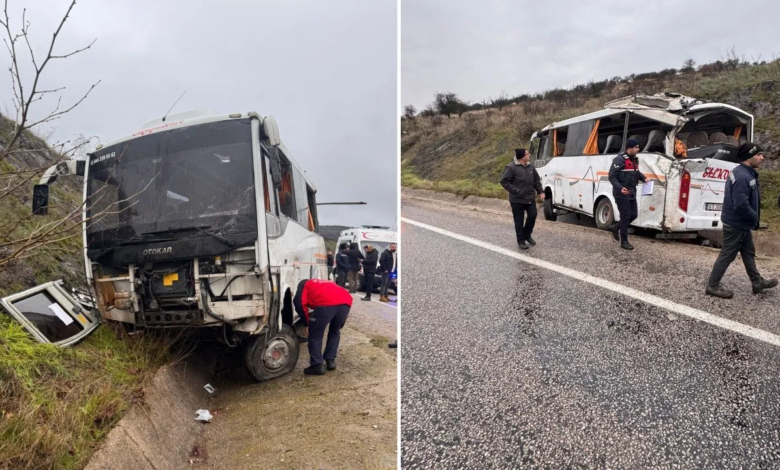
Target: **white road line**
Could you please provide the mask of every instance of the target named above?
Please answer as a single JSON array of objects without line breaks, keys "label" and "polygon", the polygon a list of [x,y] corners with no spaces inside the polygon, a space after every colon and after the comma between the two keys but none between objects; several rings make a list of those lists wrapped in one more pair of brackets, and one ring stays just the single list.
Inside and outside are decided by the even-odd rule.
[{"label": "white road line", "polygon": [[499,246],[436,227],[402,217],[403,222],[458,240],[511,257],[530,264],[562,274],[577,280],[597,286],[685,316],[759,340],[780,347],[780,336],[748,325],[724,318],[647,293],[578,271],[525,255],[513,251]]}]

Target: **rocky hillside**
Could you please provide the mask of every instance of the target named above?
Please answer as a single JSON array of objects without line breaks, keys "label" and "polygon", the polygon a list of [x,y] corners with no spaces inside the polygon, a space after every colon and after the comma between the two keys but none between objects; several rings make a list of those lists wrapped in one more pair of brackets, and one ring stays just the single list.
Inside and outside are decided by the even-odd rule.
[{"label": "rocky hillside", "polygon": [[780,170],[780,59],[769,63],[751,64],[735,61],[704,65],[699,70],[682,73],[674,70],[612,79],[578,86],[568,90],[554,90],[531,96],[523,95],[486,107],[472,104],[466,108],[470,110],[458,116],[457,112],[449,117],[429,111],[415,117],[402,119],[402,183],[406,186],[435,188],[486,196],[503,195],[496,183],[504,166],[511,158],[511,149],[529,146],[531,133],[550,123],[600,109],[611,100],[635,93],[675,92],[699,98],[731,104],[755,115],[754,139],[766,149],[766,170]]}]

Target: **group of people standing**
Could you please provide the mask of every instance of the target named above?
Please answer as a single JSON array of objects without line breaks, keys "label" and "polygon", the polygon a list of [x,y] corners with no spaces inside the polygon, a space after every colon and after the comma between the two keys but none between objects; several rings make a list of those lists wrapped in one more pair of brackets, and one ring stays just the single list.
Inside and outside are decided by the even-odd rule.
[{"label": "group of people standing", "polygon": [[362,269],[366,294],[361,300],[370,301],[377,273],[381,276],[380,293],[380,302],[390,302],[388,291],[392,274],[397,270],[397,263],[396,244],[392,244],[379,255],[378,250],[369,244],[365,246],[365,255],[361,252],[357,243],[340,245],[335,258],[332,252],[328,252],[328,280],[335,270],[336,282],[340,287],[345,287],[348,281],[350,293],[356,293],[359,285],[359,275]]},{"label": "group of people standing", "polygon": [[[752,285],[752,291],[757,294],[778,285],[778,279],[763,279],[756,266],[752,230],[758,229],[760,218],[760,194],[757,171],[764,159],[763,151],[758,144],[747,142],[740,145],[736,154],[740,163],[732,172],[726,182],[721,218],[723,229],[723,245],[719,256],[715,263],[705,291],[707,295],[723,298],[733,298],[733,292],[721,286],[720,282],[726,270],[739,252]],[[505,169],[499,182],[508,193],[514,221],[517,242],[520,249],[524,251],[537,244],[532,235],[537,214],[536,195],[544,200],[545,196],[539,175],[530,160],[530,153],[525,149],[516,149],[513,161]],[[638,154],[640,150],[639,141],[629,138],[626,143],[626,149],[615,157],[609,170],[609,180],[612,186],[612,194],[619,213],[619,221],[610,226],[611,236],[625,250],[635,249],[628,241],[628,226],[638,217],[637,188],[639,182],[646,182],[647,178],[639,169]]]}]

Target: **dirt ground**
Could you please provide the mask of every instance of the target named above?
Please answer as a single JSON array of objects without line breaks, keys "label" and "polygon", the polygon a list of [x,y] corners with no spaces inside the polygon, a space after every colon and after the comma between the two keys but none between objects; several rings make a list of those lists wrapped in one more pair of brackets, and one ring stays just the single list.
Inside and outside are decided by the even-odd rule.
[{"label": "dirt ground", "polygon": [[342,333],[336,370],[321,376],[305,376],[301,370],[308,365],[309,353],[303,343],[296,370],[281,378],[263,383],[257,383],[241,369],[231,369],[212,382],[217,389],[208,406],[215,418],[204,426],[198,449],[205,460],[194,466],[205,468],[236,469],[395,469],[397,460],[397,363],[396,350],[387,348],[387,342],[396,339],[396,303],[361,302],[356,296],[354,304]]}]

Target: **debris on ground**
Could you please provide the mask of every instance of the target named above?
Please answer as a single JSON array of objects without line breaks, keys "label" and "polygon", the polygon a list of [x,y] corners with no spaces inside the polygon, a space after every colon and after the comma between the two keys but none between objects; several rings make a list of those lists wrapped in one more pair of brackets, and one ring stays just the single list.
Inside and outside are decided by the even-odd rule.
[{"label": "debris on ground", "polygon": [[204,388],[208,393],[212,394],[214,393],[216,389],[212,386],[210,384],[206,384],[205,386],[204,384]]},{"label": "debris on ground", "polygon": [[208,410],[200,409],[196,411],[197,415],[195,419],[197,421],[210,422],[213,417],[211,413]]}]

